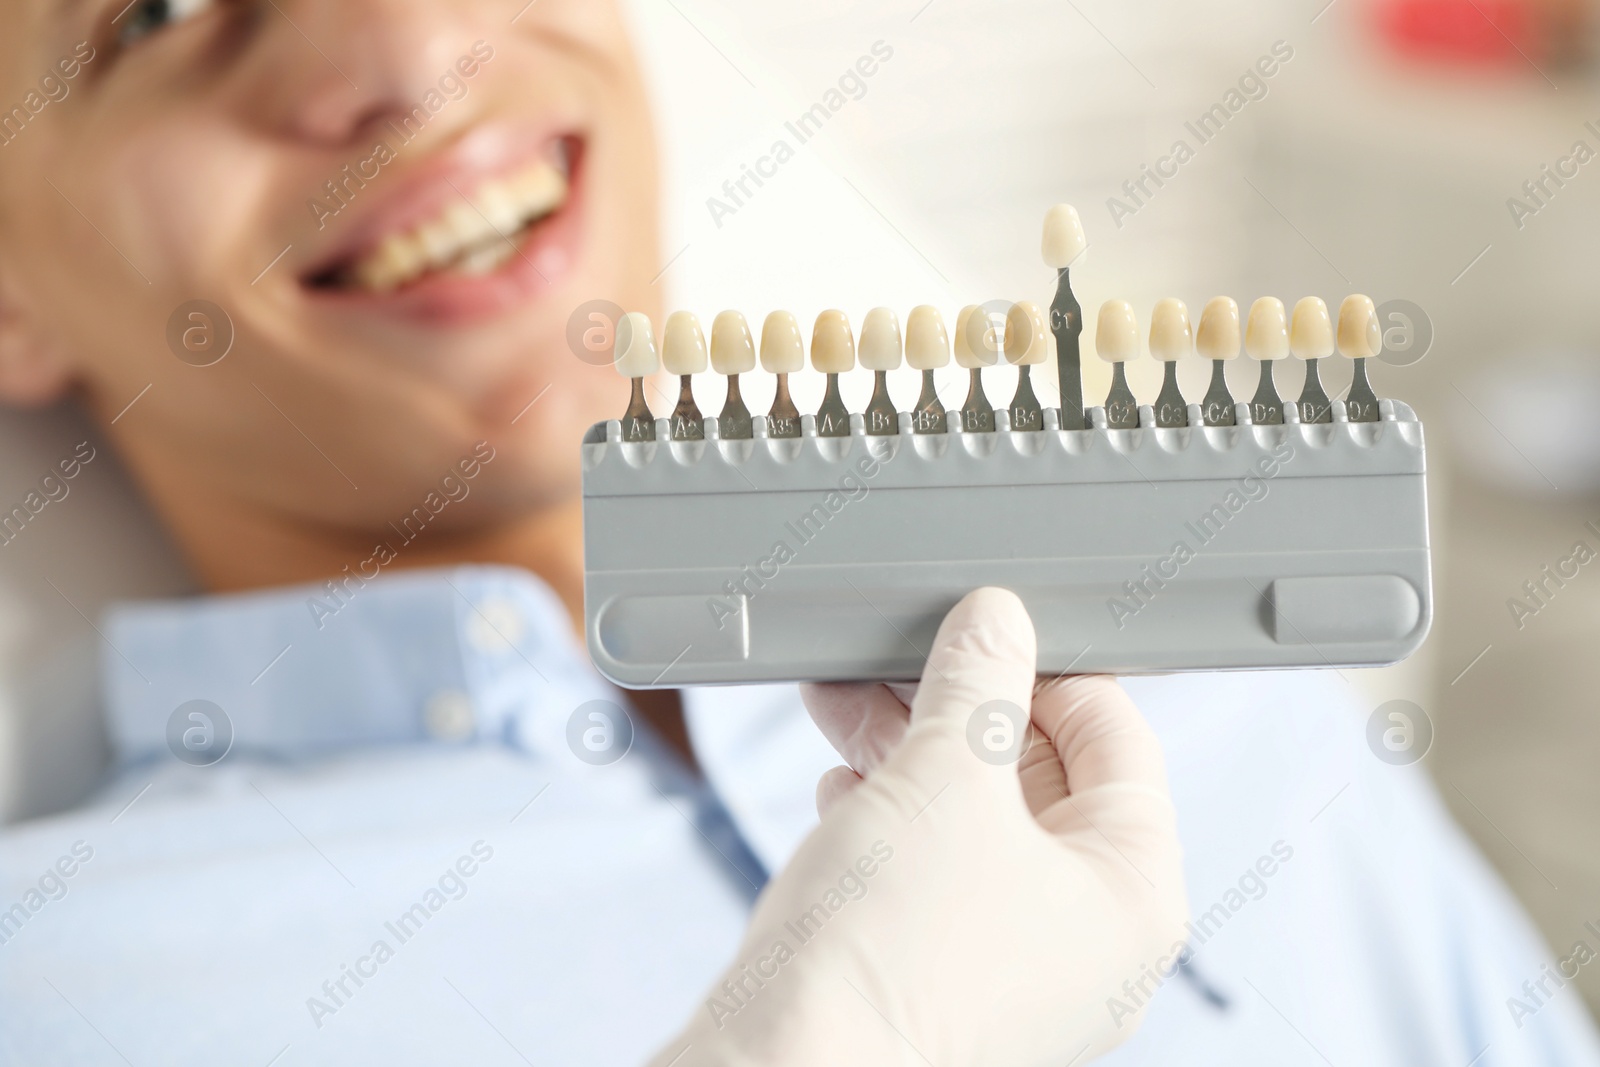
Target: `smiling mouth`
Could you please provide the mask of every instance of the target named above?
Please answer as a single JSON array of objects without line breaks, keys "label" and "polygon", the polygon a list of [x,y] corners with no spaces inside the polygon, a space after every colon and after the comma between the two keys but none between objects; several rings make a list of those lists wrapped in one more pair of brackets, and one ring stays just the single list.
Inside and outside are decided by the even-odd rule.
[{"label": "smiling mouth", "polygon": [[315,289],[383,294],[399,291],[437,277],[475,277],[493,274],[521,253],[522,246],[541,225],[560,212],[569,199],[578,146],[573,139],[561,139],[551,154],[479,183],[474,189],[458,189],[461,194],[424,221],[388,234],[358,254],[324,268],[306,280]]}]

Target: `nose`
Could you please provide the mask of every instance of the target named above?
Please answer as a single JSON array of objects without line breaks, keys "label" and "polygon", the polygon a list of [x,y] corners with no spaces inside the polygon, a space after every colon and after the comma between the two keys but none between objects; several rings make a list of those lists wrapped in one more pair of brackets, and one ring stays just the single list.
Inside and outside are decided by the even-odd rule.
[{"label": "nose", "polygon": [[356,141],[387,118],[413,110],[430,91],[437,92],[439,79],[476,40],[474,12],[479,5],[468,0],[275,0],[261,11],[254,85],[267,122],[281,134],[317,144],[335,146]]}]

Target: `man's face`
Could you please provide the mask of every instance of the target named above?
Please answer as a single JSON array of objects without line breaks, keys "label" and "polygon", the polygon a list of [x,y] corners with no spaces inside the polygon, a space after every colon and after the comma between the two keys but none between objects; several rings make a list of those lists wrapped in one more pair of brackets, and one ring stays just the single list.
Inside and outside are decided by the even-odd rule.
[{"label": "man's face", "polygon": [[[5,390],[14,399],[49,398],[62,378],[78,384],[157,501],[195,492],[237,502],[241,511],[362,534],[407,511],[482,438],[498,451],[453,521],[510,518],[573,492],[581,430],[625,406],[626,386],[609,368],[577,359],[567,341],[568,320],[577,307],[596,298],[654,312],[650,281],[656,271],[654,156],[643,92],[615,5],[598,0],[15,0],[2,0],[8,19],[0,56],[0,324]],[[223,308],[236,334],[231,352],[210,367],[175,356],[167,337],[175,309],[197,299]],[[180,319],[176,335],[203,349],[216,316]]]}]

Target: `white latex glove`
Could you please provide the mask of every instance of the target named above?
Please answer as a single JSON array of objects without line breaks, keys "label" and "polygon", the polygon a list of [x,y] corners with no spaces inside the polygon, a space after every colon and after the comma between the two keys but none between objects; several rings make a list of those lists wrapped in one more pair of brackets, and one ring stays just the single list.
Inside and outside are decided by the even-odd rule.
[{"label": "white latex glove", "polygon": [[[683,1033],[661,1052],[657,1065],[1004,1065],[1078,1065],[1128,1038],[1139,1020],[1113,1012],[1108,999],[1129,1000],[1124,988],[1181,948],[1187,914],[1174,818],[1158,742],[1121,688],[1109,677],[1080,677],[1035,684],[1036,642],[1030,619],[1013,593],[987,588],[967,596],[944,620],[909,707],[886,685],[808,686],[804,697],[821,727],[856,769],[836,768],[818,785],[822,821],[759,898],[737,958]],[[981,760],[967,738],[974,709],[998,699],[1028,710],[1041,737],[1017,762],[997,765]]]}]

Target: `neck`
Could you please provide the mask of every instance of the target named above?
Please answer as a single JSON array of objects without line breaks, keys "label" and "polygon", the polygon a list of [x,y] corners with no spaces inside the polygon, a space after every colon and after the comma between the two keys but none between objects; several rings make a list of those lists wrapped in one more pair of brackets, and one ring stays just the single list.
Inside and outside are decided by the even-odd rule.
[{"label": "neck", "polygon": [[429,525],[418,532],[386,526],[371,532],[315,527],[261,511],[242,509],[229,502],[198,501],[151,486],[157,507],[203,586],[218,593],[322,581],[349,573],[367,577],[404,570],[476,563],[520,566],[544,580],[567,609],[577,633],[583,633],[582,501],[575,495],[556,502],[528,516],[493,527],[479,527],[458,531]]}]

